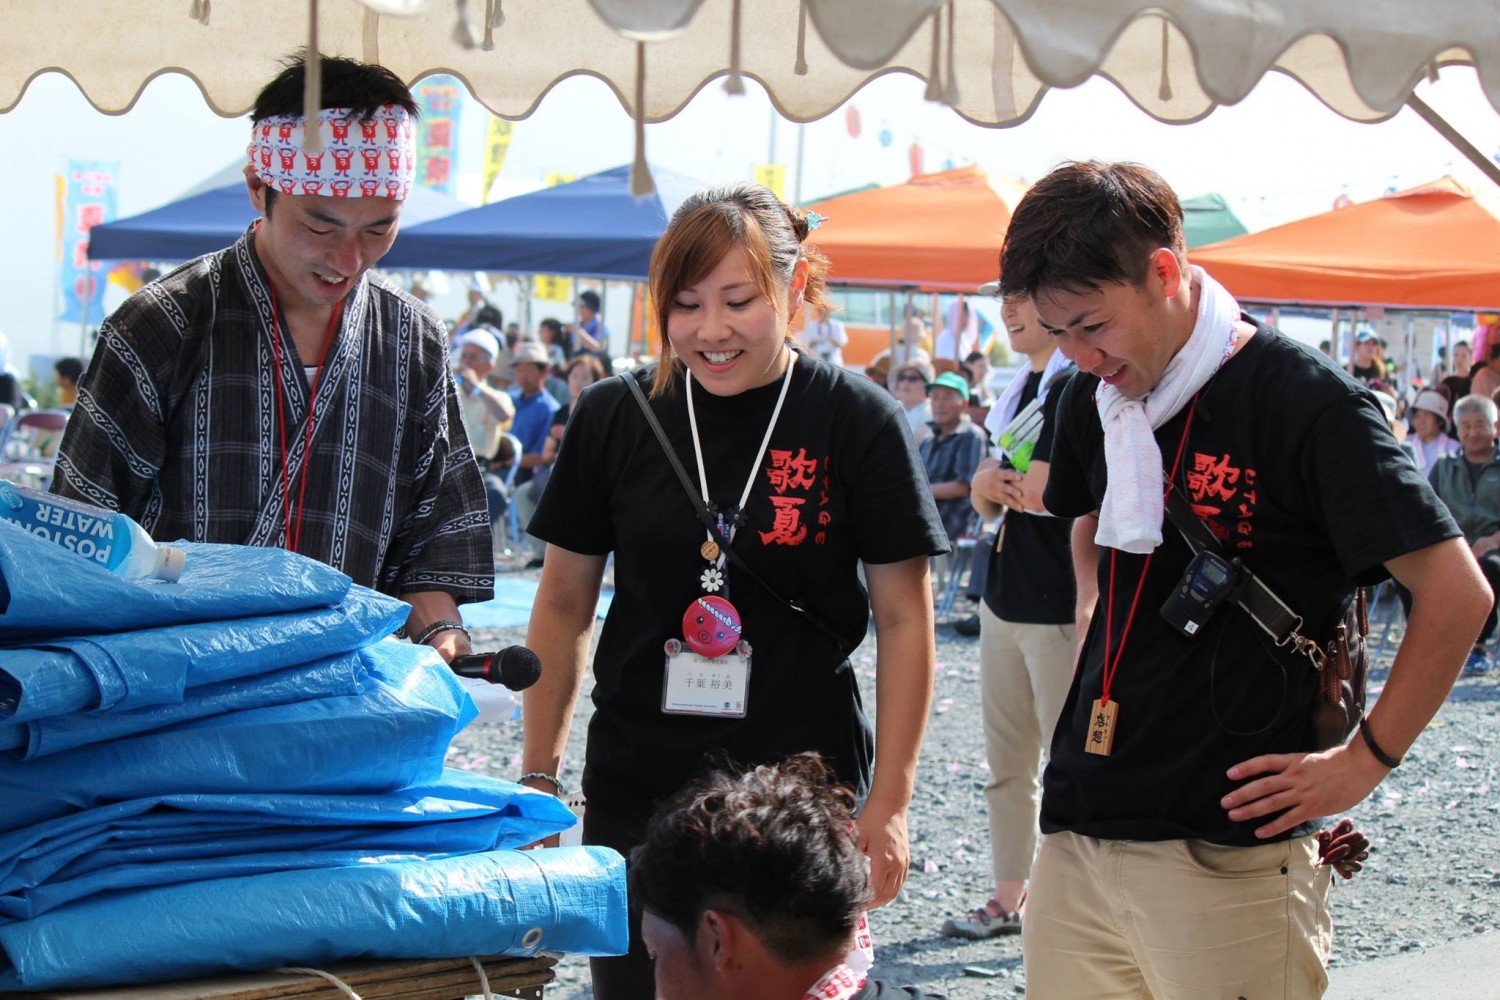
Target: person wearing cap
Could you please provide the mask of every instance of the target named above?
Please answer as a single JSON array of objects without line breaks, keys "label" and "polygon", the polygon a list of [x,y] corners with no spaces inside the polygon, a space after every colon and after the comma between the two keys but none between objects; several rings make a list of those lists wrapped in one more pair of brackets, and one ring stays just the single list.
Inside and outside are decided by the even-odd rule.
[{"label": "person wearing cap", "polygon": [[188,263],[137,292],[105,322],[60,449],[53,491],[130,514],[157,539],[286,547],[334,566],[360,583],[411,603],[407,631],[449,657],[470,651],[457,606],[493,596],[491,540],[479,470],[464,425],[444,324],[429,307],[371,270],[391,246],[415,175],[415,103],[402,80],[384,67],[320,56],[322,88],[315,119],[304,116],[304,61],[296,58],[256,96],[249,136],[246,191],[260,216],[231,247]]},{"label": "person wearing cap", "polygon": [[902,407],[915,442],[920,444],[930,436],[933,415],[926,387],[934,380],[934,371],[930,362],[925,360],[913,360],[899,363],[892,367],[888,375],[891,392]]},{"label": "person wearing cap", "polygon": [[490,385],[489,379],[502,352],[498,338],[486,328],[474,328],[459,337],[455,344],[458,354],[455,375],[462,398],[464,422],[472,448],[477,456],[487,457],[494,454],[501,434],[515,415],[515,406],[509,394]]},{"label": "person wearing cap", "polygon": [[974,513],[969,501],[970,482],[986,451],[985,433],[971,421],[968,412],[970,393],[967,381],[959,372],[947,372],[937,376],[926,384],[926,391],[931,407],[930,436],[920,444],[920,454],[927,473],[931,491],[950,542],[967,533]]},{"label": "person wearing cap", "polygon": [[1412,433],[1408,435],[1403,443],[1403,448],[1417,465],[1423,476],[1428,476],[1437,460],[1462,451],[1458,442],[1448,434],[1448,421],[1449,401],[1442,393],[1434,390],[1424,390],[1418,394],[1412,406],[1411,421]]},{"label": "person wearing cap", "polygon": [[546,348],[535,340],[522,340],[513,350],[511,395],[515,405],[515,415],[511,430],[522,443],[523,452],[517,484],[527,482],[540,462],[543,449],[555,413],[559,408],[558,402],[545,388],[549,359]]},{"label": "person wearing cap", "polygon": [[488,468],[498,454],[503,432],[514,417],[515,406],[508,392],[491,385],[489,380],[502,353],[498,338],[485,327],[474,327],[455,341],[457,352],[455,377],[460,391],[465,427],[474,452],[482,467],[481,476],[485,490],[492,532],[505,515],[511,500],[503,475]]}]

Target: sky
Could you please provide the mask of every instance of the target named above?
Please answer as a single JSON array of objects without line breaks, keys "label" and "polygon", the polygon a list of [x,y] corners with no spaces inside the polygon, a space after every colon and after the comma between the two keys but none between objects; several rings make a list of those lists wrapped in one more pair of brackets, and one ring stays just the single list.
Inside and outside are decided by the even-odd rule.
[{"label": "sky", "polygon": [[[870,183],[897,184],[910,176],[910,146],[921,145],[925,171],[974,162],[993,172],[1033,181],[1063,159],[1131,159],[1157,168],[1183,197],[1219,191],[1252,231],[1324,211],[1343,193],[1357,202],[1451,173],[1475,188],[1500,192],[1428,125],[1409,110],[1375,126],[1338,118],[1295,81],[1273,72],[1238,106],[1223,108],[1186,127],[1160,124],[1139,110],[1109,82],[1097,78],[1068,91],[1051,91],[1028,122],[1007,129],[983,129],[922,98],[923,82],[902,74],[883,75],[850,98],[861,122],[860,135],[852,136],[845,107],[804,127],[778,120],[764,94],[749,80],[750,94],[733,98],[712,82],[673,120],[647,127],[647,157],[654,163],[708,183],[751,178],[756,165],[776,161],[787,166],[786,195],[811,199]],[[119,117],[97,113],[67,77],[48,73],[35,79],[15,110],[0,115],[0,150],[27,149],[27,155],[0,157],[0,186],[6,191],[5,238],[0,244],[0,329],[10,340],[10,361],[24,372],[33,356],[78,353],[80,337],[77,325],[54,322],[57,266],[53,177],[74,157],[119,162],[118,216],[123,217],[162,206],[243,157],[249,124],[212,114],[192,80],[170,73],[154,80],[131,111]],[[631,162],[633,125],[610,90],[592,77],[573,77],[554,88],[531,117],[517,123],[495,194],[529,191],[556,173],[579,176]],[[1439,81],[1420,85],[1417,92],[1486,154],[1500,153],[1500,115],[1485,100],[1470,70],[1445,68]],[[486,111],[469,100],[459,121],[459,196],[477,204]]]}]

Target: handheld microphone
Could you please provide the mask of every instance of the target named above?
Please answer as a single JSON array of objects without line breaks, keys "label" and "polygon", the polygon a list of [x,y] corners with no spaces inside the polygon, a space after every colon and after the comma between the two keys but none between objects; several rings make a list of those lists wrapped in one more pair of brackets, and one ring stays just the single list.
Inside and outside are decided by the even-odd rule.
[{"label": "handheld microphone", "polygon": [[523,690],[534,684],[540,677],[542,666],[540,659],[535,652],[522,645],[513,645],[495,652],[455,656],[449,665],[451,670],[458,676],[481,679],[493,684],[500,684],[513,691]]}]

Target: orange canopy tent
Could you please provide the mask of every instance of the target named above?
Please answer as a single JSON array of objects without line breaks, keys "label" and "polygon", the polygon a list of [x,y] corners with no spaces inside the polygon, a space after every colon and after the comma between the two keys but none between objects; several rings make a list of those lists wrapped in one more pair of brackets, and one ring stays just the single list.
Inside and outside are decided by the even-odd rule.
[{"label": "orange canopy tent", "polygon": [[810,239],[831,261],[830,282],[835,284],[934,291],[972,292],[998,274],[999,251],[1013,210],[1028,187],[1021,181],[990,176],[973,165],[934,173],[916,175],[906,183],[839,195],[808,206],[827,219]]},{"label": "orange canopy tent", "polygon": [[1206,268],[1238,298],[1247,301],[1340,307],[1369,305],[1404,308],[1480,310],[1500,307],[1500,219],[1458,181],[1445,178],[1427,185],[1189,251],[1189,260]]}]

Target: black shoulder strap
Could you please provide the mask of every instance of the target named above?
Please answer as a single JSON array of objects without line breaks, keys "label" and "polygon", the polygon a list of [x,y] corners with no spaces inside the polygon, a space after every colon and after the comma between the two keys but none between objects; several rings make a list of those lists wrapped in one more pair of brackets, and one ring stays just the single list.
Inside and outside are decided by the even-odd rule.
[{"label": "black shoulder strap", "polygon": [[[717,524],[714,516],[707,506],[706,499],[700,496],[666,436],[635,376],[627,371],[620,376],[628,386],[692,503],[699,518],[711,536],[717,536]],[[847,645],[847,639],[821,618],[799,603],[784,597],[747,565],[731,545],[726,542],[723,548],[731,564],[770,595],[775,600],[789,608],[814,628],[831,637],[846,656],[859,644]]]},{"label": "black shoulder strap", "polygon": [[1210,551],[1234,562],[1243,574],[1243,582],[1232,598],[1279,646],[1292,645],[1296,651],[1305,653],[1320,670],[1324,659],[1317,643],[1299,634],[1304,620],[1287,605],[1257,576],[1235,557],[1230,556],[1210,529],[1192,510],[1191,505],[1175,483],[1167,496],[1166,515],[1177,528],[1193,552]]}]

